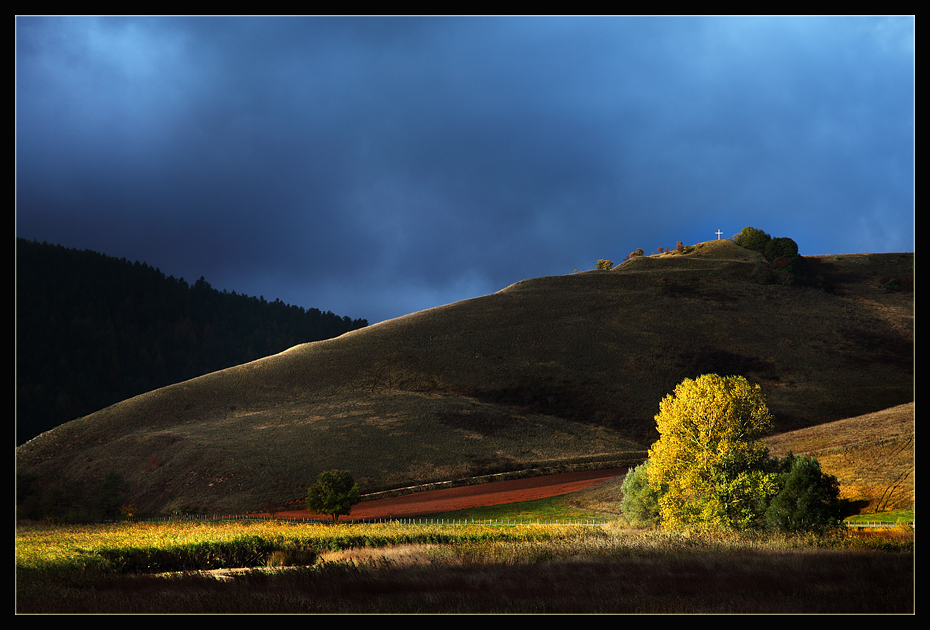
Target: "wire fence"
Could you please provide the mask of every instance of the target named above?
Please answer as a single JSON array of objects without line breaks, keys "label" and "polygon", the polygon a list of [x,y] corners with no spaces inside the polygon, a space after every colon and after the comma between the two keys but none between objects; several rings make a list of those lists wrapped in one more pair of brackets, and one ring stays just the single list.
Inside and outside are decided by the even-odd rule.
[{"label": "wire fence", "polygon": [[[415,518],[340,519],[337,524],[381,524],[404,525],[497,526],[551,525],[568,526],[598,526],[608,524],[615,521],[608,519],[454,519],[419,517]],[[127,520],[134,522],[206,521],[274,521],[294,523],[328,525],[333,523],[332,518],[298,518],[255,515],[182,514],[177,515],[150,517],[134,517]]]},{"label": "wire fence", "polygon": [[[458,519],[415,517],[414,518],[340,519],[339,524],[370,524],[462,526],[493,526],[508,527],[537,525],[560,526],[600,526],[615,523],[617,519],[498,519]],[[332,518],[288,518],[259,515],[184,514],[171,516],[134,518],[128,519],[135,522],[200,521],[276,521],[305,524],[329,525],[333,523]],[[850,528],[886,528],[902,526],[914,528],[915,521],[899,521],[864,521],[860,522],[844,521],[844,525]]]}]

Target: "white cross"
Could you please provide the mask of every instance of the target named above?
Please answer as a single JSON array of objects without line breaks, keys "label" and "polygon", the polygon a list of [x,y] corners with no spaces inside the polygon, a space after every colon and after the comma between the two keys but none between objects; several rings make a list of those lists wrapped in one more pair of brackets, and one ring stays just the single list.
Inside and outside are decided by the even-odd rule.
[{"label": "white cross", "polygon": [[719,240],[722,233],[719,228],[716,233],[717,235],[718,240]]}]

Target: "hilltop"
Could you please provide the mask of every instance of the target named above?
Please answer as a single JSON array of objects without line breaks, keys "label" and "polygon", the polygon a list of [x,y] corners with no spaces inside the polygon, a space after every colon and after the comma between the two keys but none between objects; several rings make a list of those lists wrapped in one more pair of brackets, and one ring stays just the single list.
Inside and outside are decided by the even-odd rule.
[{"label": "hilltop", "polygon": [[723,239],[696,245],[691,253],[635,257],[615,268],[525,280],[489,295],[418,312],[139,395],[46,432],[17,449],[17,469],[44,479],[90,484],[112,470],[121,473],[129,485],[131,501],[142,511],[199,510],[224,511],[254,510],[302,497],[319,471],[335,468],[351,469],[364,492],[507,470],[608,465],[640,461],[656,436],[653,419],[660,401],[684,378],[712,372],[743,375],[762,386],[775,417],[775,433],[794,431],[913,402],[913,253],[894,253],[804,257],[816,286],[790,286],[759,282],[762,256]]}]

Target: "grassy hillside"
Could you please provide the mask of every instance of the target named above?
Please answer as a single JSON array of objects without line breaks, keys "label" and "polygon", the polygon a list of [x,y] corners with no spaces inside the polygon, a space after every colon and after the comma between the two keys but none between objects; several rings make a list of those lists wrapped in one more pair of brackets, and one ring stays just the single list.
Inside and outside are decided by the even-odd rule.
[{"label": "grassy hillside", "polygon": [[280,352],[296,344],[329,338],[367,325],[367,321],[287,304],[213,289],[203,277],[191,285],[146,264],[119,259],[88,250],[79,250],[16,238],[16,437],[18,445],[60,424],[153,389]]},{"label": "grassy hillside", "polygon": [[[851,500],[855,509],[864,513],[884,512],[898,509],[913,510],[915,502],[914,478],[915,468],[915,404],[909,403],[881,411],[769,436],[765,441],[772,456],[784,457],[790,452],[816,457],[824,472],[836,476],[840,484],[840,497]],[[624,480],[623,476],[568,495],[565,502],[574,507],[609,514],[620,515],[621,486]]]},{"label": "grassy hillside", "polygon": [[248,510],[302,496],[319,471],[334,468],[350,469],[365,491],[504,470],[546,466],[630,462],[656,439],[653,417],[661,400],[684,378],[706,373],[741,374],[763,386],[779,433],[875,412],[913,401],[913,295],[906,280],[913,275],[913,254],[864,254],[806,258],[817,288],[759,283],[761,256],[723,239],[698,245],[692,253],[633,258],[617,268],[526,280],[493,294],[408,315],[323,341],[296,346],[280,354],[143,394],[49,431],[17,449],[17,468],[48,479],[90,483],[115,469],[129,482],[131,500],[140,510]]},{"label": "grassy hillside", "polygon": [[820,462],[823,470],[837,477],[841,488],[841,497],[860,502],[860,508],[873,513],[901,508],[908,509],[914,507],[915,439],[915,404],[910,403],[882,411],[828,423],[771,437],[767,441],[771,454],[784,457],[788,451],[813,456]]}]

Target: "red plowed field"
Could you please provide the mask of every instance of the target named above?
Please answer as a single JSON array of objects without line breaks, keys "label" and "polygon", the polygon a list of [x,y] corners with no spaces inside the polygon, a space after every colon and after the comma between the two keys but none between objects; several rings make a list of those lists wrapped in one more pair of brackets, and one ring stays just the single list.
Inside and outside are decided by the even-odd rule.
[{"label": "red plowed field", "polygon": [[[478,507],[504,504],[550,497],[577,491],[625,474],[626,468],[611,469],[551,475],[415,493],[396,497],[362,502],[353,507],[350,518],[359,520],[372,519],[403,518]],[[277,512],[279,518],[326,518],[304,510]]]}]

